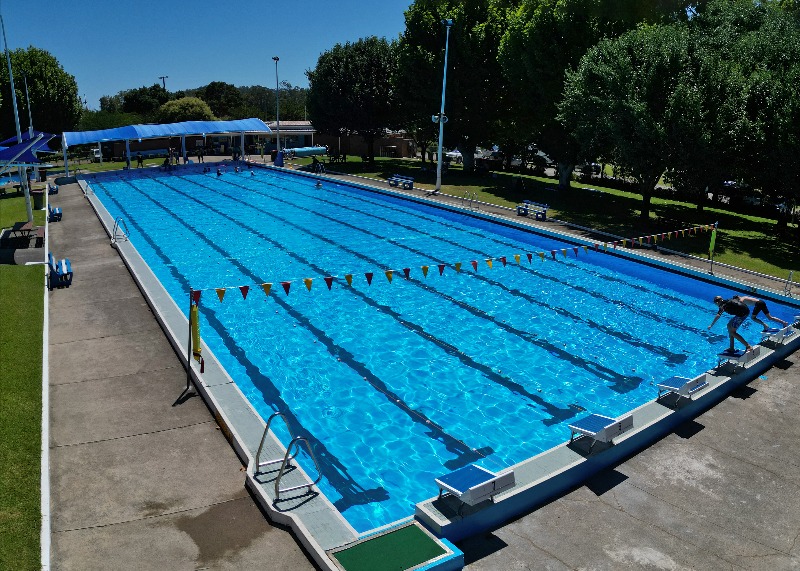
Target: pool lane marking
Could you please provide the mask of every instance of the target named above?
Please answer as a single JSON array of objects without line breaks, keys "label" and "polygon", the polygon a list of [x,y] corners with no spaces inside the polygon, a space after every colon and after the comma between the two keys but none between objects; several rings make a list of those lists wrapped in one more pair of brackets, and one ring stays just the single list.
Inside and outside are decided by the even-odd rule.
[{"label": "pool lane marking", "polygon": [[[347,194],[341,191],[325,187],[325,193],[348,197],[354,200],[400,212],[448,228],[449,226],[436,217],[430,216],[419,210],[411,211],[407,208],[394,203],[404,200],[396,197],[388,197],[393,200],[379,200],[353,193]],[[682,305],[687,305],[687,300],[664,292],[656,292],[644,285],[633,284],[610,275],[603,274],[584,265],[578,265],[571,261],[559,260],[576,269],[590,273],[603,280],[625,286],[650,295],[655,295]],[[460,231],[485,239],[500,245],[512,248],[521,248],[519,244],[496,239],[472,230],[473,227],[459,220],[455,220],[461,225]],[[447,242],[485,257],[490,257],[487,253],[472,249],[468,249],[457,243],[438,236],[423,232],[412,226],[402,225],[398,222],[377,216],[372,217],[395,224],[432,238]],[[300,194],[313,200],[326,201],[324,199],[298,191],[294,188],[290,188],[274,183],[266,183],[281,190]],[[327,201],[331,204],[370,216],[371,213],[348,207],[335,202]],[[450,214],[469,220],[475,218],[468,215],[446,211]],[[693,307],[705,311],[707,307],[692,303],[688,303]],[[361,193],[368,193],[372,192],[353,186]],[[337,182],[334,186],[340,188],[347,186]],[[274,174],[268,173],[271,178],[278,178]],[[553,237],[545,239],[556,241]],[[543,250],[548,253],[552,248]],[[422,205],[429,209],[434,207]]]},{"label": "pool lane marking", "polygon": [[[627,307],[632,312],[649,320],[665,323],[681,331],[689,331],[710,341],[718,341],[722,338],[703,329],[689,327],[684,323],[632,306],[628,307],[624,301],[580,286],[569,284],[569,287],[610,305]],[[369,218],[373,218],[404,229],[459,248],[480,256],[487,257],[486,253],[463,245],[443,237],[423,232],[414,227],[321,198],[311,196],[292,189],[292,193],[299,194],[309,199],[328,204]],[[428,253],[408,247],[386,236],[376,234],[370,230],[353,225],[319,213],[314,214],[337,222],[350,228],[389,242],[399,247],[441,263],[450,263],[444,260],[435,258]],[[629,286],[634,290],[647,291],[651,296],[654,292],[619,279],[604,275],[583,265],[578,265],[570,261],[558,260],[574,270],[587,273],[611,282]],[[235,184],[225,181],[230,184],[269,199],[303,210],[308,208],[239,184]],[[565,282],[554,276],[547,275],[520,264],[518,269],[565,287]],[[686,305],[685,300],[655,291],[657,297]],[[637,344],[638,340],[626,331],[619,334],[628,337],[620,339],[631,344]],[[686,355],[671,353],[666,356],[669,362],[681,362],[674,357],[684,357]],[[658,351],[667,351],[660,345],[640,344],[638,345],[652,351],[651,347],[656,347]],[[196,184],[194,180],[181,177],[188,182]],[[490,283],[500,283],[493,280],[486,280]],[[270,186],[281,188],[271,183]],[[508,243],[512,248],[517,246]]]},{"label": "pool lane marking", "polygon": [[[494,453],[491,448],[474,448],[446,432],[443,427],[408,405],[394,393],[362,363],[357,360],[349,351],[339,346],[323,331],[317,327],[305,316],[288,304],[275,293],[271,291],[270,295],[285,311],[317,337],[331,354],[355,371],[375,389],[382,393],[389,402],[407,414],[412,421],[426,428],[432,438],[442,443],[448,451],[459,457],[458,465],[466,464]],[[178,223],[197,236],[211,248],[227,258],[229,253],[199,231],[191,227],[181,218],[176,216],[168,209],[129,182],[125,181],[142,196],[159,208],[169,213]],[[248,268],[235,259],[228,259],[238,270],[255,281],[259,280]],[[223,337],[219,328],[225,329],[215,317],[213,326],[220,337]],[[244,357],[245,352],[236,344],[237,352]],[[161,249],[151,240],[147,240],[151,247]],[[179,281],[186,284],[187,292],[190,286],[182,276]],[[201,310],[215,311],[203,304]],[[183,194],[160,181],[159,182],[179,194]],[[235,220],[217,211],[217,213],[235,222]],[[120,210],[124,210],[120,204],[114,200]],[[164,255],[160,255],[163,261],[169,259]],[[173,264],[171,272],[177,272]],[[144,236],[141,226],[136,225]],[[183,195],[192,200],[197,200],[187,195]]]},{"label": "pool lane marking", "polygon": [[[547,304],[527,293],[515,288],[511,288],[499,281],[482,274],[467,274],[485,283],[498,288],[515,297],[521,298],[529,303],[541,306],[577,323],[584,323],[589,327],[632,346],[639,347],[663,359],[668,363],[679,364],[685,362],[687,358],[686,354],[673,352],[660,345],[650,343],[625,331],[621,331],[575,314],[564,308]],[[379,267],[380,263],[308,229],[275,214],[251,205],[235,197],[188,179],[183,180],[224,196],[230,200],[253,208],[320,240],[324,241]],[[447,263],[429,254],[368,230],[320,213],[315,213],[315,218],[323,218],[355,231],[389,243],[399,248],[421,256],[426,256],[436,262]],[[480,312],[478,316],[502,327],[507,326],[483,311],[453,298],[433,287],[424,284],[420,286],[441,296],[465,308],[470,307]],[[531,272],[538,277],[564,285],[560,280],[523,267],[523,270]],[[615,380],[614,390],[618,392],[627,392],[633,388],[630,383],[617,384]],[[578,286],[570,286],[593,297],[604,299],[602,295]],[[305,208],[279,198],[273,198],[278,202],[305,212]],[[654,321],[665,321],[660,317],[650,313],[649,320]],[[617,306],[624,306],[624,302],[613,300],[607,302]],[[244,188],[228,181],[222,181],[238,188]],[[623,387],[628,390],[618,391]],[[683,325],[682,330],[688,329]],[[553,349],[543,347],[549,351]]]},{"label": "pool lane marking", "polygon": [[[579,356],[568,352],[542,338],[498,320],[481,309],[454,298],[412,277],[410,283],[432,294],[443,298],[477,317],[483,319],[533,345],[555,354],[563,360],[578,368],[593,371],[596,376],[609,382],[612,390],[622,393],[631,391],[644,381],[641,377],[622,375],[611,369]],[[326,237],[315,234],[295,223],[210,187],[191,181],[186,181],[247,207],[256,210],[261,214],[271,217],[308,235],[341,249],[355,257],[379,266],[377,261],[361,253],[343,246]],[[289,252],[280,244],[259,231],[237,220],[218,209],[183,191],[174,188],[155,178],[159,181],[162,185],[216,213],[241,227],[246,228],[259,237],[287,253],[293,258],[311,267],[322,276],[330,275],[293,252]],[[540,399],[559,413],[546,409],[554,418],[564,420],[575,415],[574,409],[556,407],[537,395],[533,395],[536,403],[545,406]],[[395,315],[394,310],[378,303],[354,288],[350,288],[367,303],[376,308]],[[487,367],[491,372],[491,367],[478,363],[459,350],[458,354],[481,367]],[[494,382],[505,378],[493,372],[490,379]],[[431,335],[431,339],[449,346],[447,343]],[[527,391],[523,396],[533,394]],[[399,321],[405,327],[405,321]]]},{"label": "pool lane marking", "polygon": [[[505,388],[515,394],[519,394],[539,406],[546,413],[550,415],[552,419],[542,419],[543,424],[550,427],[576,415],[575,409],[568,406],[563,408],[557,406],[538,395],[530,392],[524,386],[493,370],[491,366],[479,362],[449,343],[427,332],[419,325],[403,318],[392,308],[380,303],[356,288],[349,288],[351,292],[372,308],[389,316],[406,329],[420,336],[427,341],[433,343],[450,355],[458,359],[462,364],[483,374],[488,380]],[[199,204],[241,227],[246,228],[255,235],[268,242],[297,261],[310,267],[321,275],[326,276],[325,271],[299,255],[288,250],[283,246],[258,230],[238,221],[234,218],[194,197],[159,180],[163,186]],[[544,345],[535,341],[535,337],[528,333],[517,330],[510,331],[524,334],[523,339],[530,341],[534,337],[534,343],[552,352],[561,352],[564,360],[591,370],[595,365],[588,361],[581,360],[576,364],[570,354],[548,343]],[[440,292],[430,290],[434,295],[438,295],[457,305],[472,309],[478,317],[488,318],[493,322],[497,322],[481,310],[465,304]],[[594,373],[599,377],[608,376],[608,381],[620,384],[625,381],[612,371],[610,375],[601,370]],[[238,201],[213,189],[208,189],[234,201]],[[416,280],[412,280],[415,284],[426,289],[430,289]],[[336,278],[337,283],[342,283],[340,278]],[[285,224],[294,225],[287,220]],[[328,238],[319,238],[324,241]]]},{"label": "pool lane marking", "polygon": [[[266,405],[285,414],[294,434],[306,436],[313,445],[315,453],[321,460],[320,468],[325,478],[342,498],[333,504],[342,512],[351,506],[379,501],[389,496],[384,488],[365,489],[349,476],[347,467],[329,450],[325,444],[303,425],[289,406],[280,396],[280,392],[268,377],[261,372],[259,367],[247,358],[245,352],[231,336],[219,335],[220,339],[227,347],[232,356],[240,362],[253,382],[255,388],[262,393]],[[164,252],[148,235],[124,206],[106,191],[106,195],[128,219],[167,267],[175,280],[184,285],[187,292],[190,287],[186,278],[170,261]],[[225,328],[217,318],[214,311],[203,304],[199,306],[210,326],[218,333]],[[102,188],[102,183],[95,183]]]}]

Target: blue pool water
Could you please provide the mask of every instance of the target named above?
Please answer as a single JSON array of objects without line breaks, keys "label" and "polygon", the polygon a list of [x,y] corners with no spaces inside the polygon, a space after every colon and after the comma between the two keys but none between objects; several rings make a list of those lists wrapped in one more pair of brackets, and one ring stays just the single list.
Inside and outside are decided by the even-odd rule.
[{"label": "blue pool water", "polygon": [[[436,494],[434,478],[472,462],[497,471],[553,447],[569,438],[568,423],[591,411],[615,417],[656,397],[655,383],[673,375],[692,377],[716,365],[716,353],[728,346],[723,321],[711,332],[706,329],[714,316],[713,296],[733,293],[716,286],[600,253],[575,251],[564,242],[350,186],[326,182],[320,190],[310,179],[273,171],[217,176],[189,169],[179,173],[99,177],[90,184],[112,215],[126,218],[133,243],[179,306],[186,309],[189,287],[203,290],[200,306],[202,336],[253,406],[266,418],[275,410],[285,411],[295,433],[307,435],[321,464],[321,489],[358,531],[365,531],[413,514],[415,503]],[[568,248],[568,255],[542,261],[536,252]],[[792,310],[772,303],[772,314],[788,318]],[[747,324],[742,332],[755,343],[757,328]],[[213,288],[228,287],[222,303]],[[274,284],[268,297],[261,289],[262,282]],[[245,300],[236,286],[251,286]],[[279,283],[291,282],[288,296]],[[383,272],[395,269],[391,283]],[[302,280],[313,278],[310,292]],[[313,464],[303,466],[314,477]],[[329,290],[324,277],[334,277]],[[374,272],[371,286],[364,276]]]}]

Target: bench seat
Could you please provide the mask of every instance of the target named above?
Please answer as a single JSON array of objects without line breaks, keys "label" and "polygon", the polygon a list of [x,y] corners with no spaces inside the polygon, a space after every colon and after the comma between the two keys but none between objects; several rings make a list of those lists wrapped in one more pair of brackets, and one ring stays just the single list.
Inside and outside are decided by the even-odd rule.
[{"label": "bench seat", "polygon": [[523,204],[517,206],[517,215],[527,216],[532,212],[536,220],[547,220],[547,212],[549,205],[527,200],[523,200]]},{"label": "bench seat", "polygon": [[395,174],[388,179],[388,183],[392,186],[401,187],[406,190],[410,190],[413,189],[414,178],[413,177]]},{"label": "bench seat", "polygon": [[73,277],[73,272],[70,260],[66,258],[56,261],[52,253],[49,253],[49,279],[48,281],[50,290],[57,288],[70,287]]}]

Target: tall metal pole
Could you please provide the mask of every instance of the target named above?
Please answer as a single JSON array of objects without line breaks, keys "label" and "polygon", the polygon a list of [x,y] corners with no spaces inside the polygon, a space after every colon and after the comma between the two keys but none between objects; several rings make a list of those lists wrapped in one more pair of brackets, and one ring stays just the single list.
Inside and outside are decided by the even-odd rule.
[{"label": "tall metal pole", "polygon": [[275,61],[276,77],[276,113],[277,135],[277,150],[280,151],[281,150],[280,143],[280,129],[279,106],[279,90],[278,69],[278,65],[279,57],[275,55],[272,59]]},{"label": "tall metal pole", "polygon": [[[10,84],[11,88],[13,109],[17,133],[18,143],[22,143],[22,138],[17,105],[16,95],[11,62],[3,19],[0,13],[0,27],[2,27],[6,58],[9,71]],[[20,184],[23,189],[25,198],[28,220],[32,225],[33,221],[33,217],[29,189],[27,185],[27,179],[23,167],[18,167],[18,173],[20,180]]]},{"label": "tall metal pole", "polygon": [[444,60],[444,67],[441,106],[440,112],[437,119],[439,124],[439,129],[437,175],[434,193],[439,193],[441,186],[441,179],[443,159],[442,155],[444,123],[448,120],[445,114],[445,100],[446,84],[449,38],[450,30],[453,24],[453,19],[447,19],[442,21],[446,28],[446,44]]},{"label": "tall metal pole", "polygon": [[159,80],[160,78],[162,81],[162,87],[165,91],[166,90],[165,83],[165,79],[169,78],[169,76],[159,76]]},{"label": "tall metal pole", "polygon": [[[24,82],[26,95],[26,100],[28,109],[29,119],[29,130],[28,128],[29,139],[32,139],[34,131],[32,119],[32,111],[28,88],[27,81],[27,75],[23,75]],[[38,166],[34,166],[34,180],[39,180],[39,171]]]}]

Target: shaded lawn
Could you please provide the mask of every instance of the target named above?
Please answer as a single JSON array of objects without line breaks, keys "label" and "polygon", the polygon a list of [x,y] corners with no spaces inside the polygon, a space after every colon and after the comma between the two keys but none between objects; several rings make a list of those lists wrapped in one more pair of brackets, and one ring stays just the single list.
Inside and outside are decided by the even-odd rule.
[{"label": "shaded lawn", "polygon": [[43,266],[22,266],[0,265],[0,290],[2,297],[0,304],[0,417],[0,569],[39,569],[41,397],[42,369],[43,295]]},{"label": "shaded lawn", "polygon": [[[635,193],[594,185],[575,184],[568,190],[556,190],[558,180],[503,172],[481,175],[467,175],[455,164],[443,177],[442,192],[457,196],[475,192],[479,201],[513,208],[524,199],[551,205],[548,215],[571,223],[628,238],[665,232],[695,225],[719,223],[714,259],[720,262],[787,279],[790,271],[800,269],[800,248],[795,238],[798,230],[791,224],[785,237],[778,236],[776,220],[741,214],[717,208],[707,208],[701,213],[694,204],[658,198],[652,199],[650,220],[641,221],[641,195]],[[414,187],[431,191],[435,185],[435,163],[425,163],[432,170],[422,173],[420,160],[378,158],[371,164],[352,156],[345,162],[325,166],[331,170],[386,180],[394,174],[415,177]],[[710,234],[702,232],[696,236],[673,239],[666,243],[667,248],[700,257],[708,257]],[[660,222],[660,217],[685,223]],[[311,159],[300,159],[297,164],[307,164]],[[590,192],[584,188],[595,188],[603,192]]]},{"label": "shaded lawn", "polygon": [[[39,569],[41,396],[44,271],[42,266],[0,265],[0,569]],[[0,198],[0,227],[10,227],[13,223],[27,220],[24,197],[8,195]],[[45,223],[45,211],[34,211],[34,222],[39,225]]]}]

